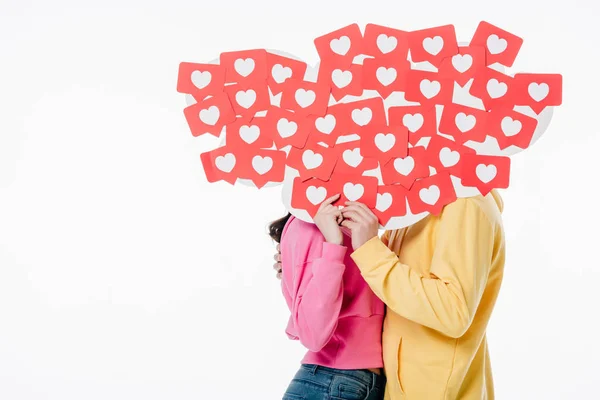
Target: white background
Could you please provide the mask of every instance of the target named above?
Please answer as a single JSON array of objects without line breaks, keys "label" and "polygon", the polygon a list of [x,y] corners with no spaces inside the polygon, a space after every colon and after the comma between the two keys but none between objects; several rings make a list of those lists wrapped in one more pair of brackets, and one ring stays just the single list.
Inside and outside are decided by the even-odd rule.
[{"label": "white background", "polygon": [[598,188],[600,134],[598,127],[600,5],[596,0],[544,1],[512,0],[494,4],[481,1],[280,1],[273,0],[191,1],[34,1],[0,0],[0,399],[90,399],[278,399],[297,368],[303,350],[284,336],[287,311],[271,268],[273,245],[264,232],[267,222],[284,214],[278,188],[264,190],[205,183],[198,153],[218,145],[215,138],[192,138],[183,116],[184,97],[175,91],[178,63],[212,60],[222,51],[255,48],[281,49],[316,62],[313,38],[351,23],[376,23],[409,30],[454,23],[460,40],[468,40],[480,20],[486,20],[526,38],[514,70],[564,74],[564,105],[556,109],[550,128],[534,147],[513,157],[512,186],[504,194],[508,252],[505,281],[488,331],[498,400],[597,399],[600,368],[599,320],[600,288]]}]

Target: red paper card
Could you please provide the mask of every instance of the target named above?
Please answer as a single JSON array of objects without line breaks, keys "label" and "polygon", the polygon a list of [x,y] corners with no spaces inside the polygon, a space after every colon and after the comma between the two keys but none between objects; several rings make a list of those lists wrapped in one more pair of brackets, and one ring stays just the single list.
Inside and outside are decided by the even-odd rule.
[{"label": "red paper card", "polygon": [[383,225],[387,224],[392,217],[400,217],[405,216],[407,211],[406,206],[406,201],[409,190],[400,185],[385,185],[383,186],[378,186],[376,202],[376,206],[372,211],[378,218],[380,224]]},{"label": "red paper card", "polygon": [[239,178],[250,179],[259,189],[269,182],[283,182],[286,162],[286,153],[278,150],[254,149],[245,149],[241,148],[235,154],[247,153],[248,157],[243,157],[244,162],[241,166],[239,173]]},{"label": "red paper card", "polygon": [[373,158],[380,162],[382,165],[387,163],[391,158],[406,157],[408,154],[408,130],[405,126],[372,125],[362,128],[360,135],[360,145],[362,154],[366,157]]},{"label": "red paper card", "polygon": [[562,75],[558,74],[531,74],[521,73],[515,75],[514,80],[515,91],[514,100],[515,105],[530,106],[535,113],[539,114],[548,106],[558,106],[562,104]]},{"label": "red paper card", "polygon": [[473,154],[463,155],[462,171],[460,176],[463,185],[475,187],[480,191],[482,195],[485,195],[495,188],[506,188],[509,186],[510,168],[510,158],[502,156],[486,156]]},{"label": "red paper card", "polygon": [[225,75],[225,67],[213,64],[205,64],[182,62],[179,67],[179,71],[177,85],[177,91],[181,93],[191,94],[195,98],[197,102],[203,101],[207,96],[214,96],[224,91]]},{"label": "red paper card", "polygon": [[410,62],[405,59],[396,59],[387,57],[383,58],[365,59],[363,63],[363,88],[369,90],[376,90],[385,99],[392,93],[396,91],[406,91],[406,81],[408,73],[410,69]]},{"label": "red paper card", "polygon": [[311,128],[311,123],[309,119],[287,110],[272,106],[268,111],[265,120],[265,129],[273,133],[271,134],[277,148],[280,149],[289,145],[298,148],[303,148],[306,144]]},{"label": "red paper card", "polygon": [[444,104],[452,102],[454,87],[454,81],[443,77],[438,73],[426,71],[414,70],[410,70],[408,73],[405,97],[407,101],[413,101],[421,103],[421,105],[431,106],[437,104]]},{"label": "red paper card", "polygon": [[470,93],[474,96],[480,98],[483,102],[485,107],[488,111],[494,108],[504,106],[511,107],[515,105],[514,98],[513,78],[490,68],[480,69],[478,74],[474,78],[473,84],[470,89]]},{"label": "red paper card", "polygon": [[485,48],[478,46],[470,46],[468,47],[458,47],[459,54],[444,59],[441,63],[439,71],[441,77],[452,79],[461,86],[465,86],[481,69],[486,67]]},{"label": "red paper card", "polygon": [[470,140],[477,142],[484,142],[487,132],[486,120],[488,115],[486,111],[481,110],[456,104],[451,103],[444,106],[439,128],[439,132],[451,136],[459,143],[464,143]]},{"label": "red paper card", "polygon": [[228,94],[230,102],[234,110],[237,115],[253,117],[257,112],[267,110],[270,106],[270,98],[266,82],[254,82],[248,85],[236,84],[226,86],[225,91]]},{"label": "red paper card", "polygon": [[334,176],[339,173],[346,174],[361,175],[364,171],[377,169],[379,162],[374,158],[367,157],[362,153],[360,141],[357,140],[336,145],[334,149],[338,155],[338,160],[333,173]]},{"label": "red paper card", "polygon": [[484,21],[481,21],[471,41],[471,45],[485,47],[486,51],[486,59],[487,65],[498,63],[507,67],[511,67],[514,62],[523,43],[523,39]]},{"label": "red paper card", "polygon": [[303,181],[300,177],[296,177],[293,182],[291,202],[291,206],[297,209],[306,210],[312,218],[314,217],[321,203],[328,198],[340,193],[339,183],[334,181],[323,181],[315,178]]},{"label": "red paper card", "polygon": [[331,178],[335,185],[340,188],[341,197],[338,203],[343,204],[347,201],[354,201],[363,203],[370,208],[374,208],[376,204],[376,199],[378,183],[377,177],[356,175],[336,174]]},{"label": "red paper card", "polygon": [[489,112],[487,124],[487,130],[489,135],[497,139],[500,149],[504,149],[513,145],[523,149],[527,148],[530,144],[538,124],[536,119],[515,111],[510,107],[500,107]]},{"label": "red paper card", "polygon": [[409,148],[407,157],[393,159],[381,167],[382,178],[384,185],[400,184],[409,190],[417,178],[418,179],[429,176],[429,166],[427,160],[426,148],[420,147]]},{"label": "red paper card", "polygon": [[404,106],[390,107],[388,111],[390,126],[397,126],[402,125],[408,128],[409,132],[409,141],[412,145],[416,145],[419,140],[424,137],[431,137],[437,135],[437,125],[436,110],[435,106]]},{"label": "red paper card", "polygon": [[325,114],[329,100],[331,89],[327,83],[321,82],[316,83],[303,81],[295,79],[290,79],[286,81],[281,100],[281,107],[305,116],[310,115],[314,115],[321,116]]},{"label": "red paper card", "polygon": [[310,128],[310,141],[315,143],[322,142],[326,144],[330,147],[333,147],[340,136],[350,133],[352,126],[352,122],[348,114],[342,109],[340,109],[339,105],[335,105],[329,108],[324,116],[310,116],[308,117]]},{"label": "red paper card", "polygon": [[436,169],[436,172],[446,171],[453,175],[459,175],[461,172],[461,168],[462,156],[465,154],[475,154],[475,150],[438,135],[431,138],[430,142],[428,144],[427,149],[428,165],[429,165]]},{"label": "red paper card", "polygon": [[368,99],[338,104],[331,108],[335,108],[336,113],[341,113],[346,116],[349,116],[348,121],[348,131],[344,134],[358,134],[363,127],[371,124],[376,125],[386,124],[386,114],[382,97],[375,97]]},{"label": "red paper card", "polygon": [[448,173],[444,172],[416,181],[408,195],[408,201],[412,214],[418,214],[425,211],[435,215],[439,214],[444,206],[455,201],[457,198],[451,178]]},{"label": "red paper card", "polygon": [[236,118],[235,113],[232,108],[228,97],[226,93],[222,93],[215,96],[187,107],[183,111],[193,136],[199,136],[208,133],[213,135],[219,137],[224,126],[229,123],[233,122]]},{"label": "red paper card", "polygon": [[307,65],[305,62],[282,56],[271,53],[266,54],[268,75],[267,82],[273,95],[277,95],[283,91],[286,80],[291,78],[296,79],[303,80],[307,69]]},{"label": "red paper card", "polygon": [[272,135],[273,131],[269,130],[265,117],[257,117],[253,118],[241,117],[230,124],[226,125],[226,146],[234,150],[241,148],[253,152],[257,149],[271,148],[274,144]]},{"label": "red paper card", "polygon": [[408,56],[408,32],[374,24],[367,24],[365,30],[363,42],[363,54],[372,56],[378,59],[388,58],[396,60],[406,60]]},{"label": "red paper card", "polygon": [[415,31],[409,32],[408,37],[412,62],[420,62],[429,61],[433,66],[439,67],[443,59],[454,55],[458,53],[458,47],[454,25],[446,25]]},{"label": "red paper card", "polygon": [[331,93],[335,100],[339,101],[348,95],[355,96],[359,96],[363,94],[362,73],[362,66],[357,64],[352,64],[347,68],[340,68],[335,65],[331,66],[322,62],[319,68],[319,76],[318,81],[321,83],[325,83],[331,87]]},{"label": "red paper card", "polygon": [[352,24],[317,38],[313,41],[321,60],[330,64],[330,60],[340,67],[345,68],[349,67],[355,57],[362,53],[362,44],[363,38],[358,24]]},{"label": "red paper card", "polygon": [[220,58],[220,63],[226,70],[225,83],[246,83],[259,81],[262,82],[266,81],[268,76],[267,67],[267,52],[263,49],[254,49],[250,50],[227,52],[221,53]]},{"label": "red paper card", "polygon": [[301,179],[306,180],[314,177],[325,181],[329,180],[331,176],[338,159],[338,152],[334,149],[325,147],[308,142],[305,148],[301,149],[292,148],[289,153],[287,162],[290,167],[298,170]]},{"label": "red paper card", "polygon": [[233,185],[237,180],[247,161],[248,155],[243,153],[236,155],[235,152],[227,147],[221,147],[211,151],[202,153],[200,157],[206,177],[208,182],[212,183],[221,180],[225,181]]}]

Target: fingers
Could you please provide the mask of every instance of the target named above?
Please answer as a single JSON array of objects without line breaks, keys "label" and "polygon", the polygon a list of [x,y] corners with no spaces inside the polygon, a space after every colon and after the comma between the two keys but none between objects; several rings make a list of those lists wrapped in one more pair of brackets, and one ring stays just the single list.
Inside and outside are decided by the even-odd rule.
[{"label": "fingers", "polygon": [[352,211],[358,213],[366,221],[371,222],[377,220],[377,216],[365,205],[361,203],[355,202],[346,202],[347,206],[343,209],[345,210]]},{"label": "fingers", "polygon": [[344,218],[346,218],[358,223],[362,223],[366,222],[366,219],[360,214],[356,211],[350,210],[344,210],[342,213]]},{"label": "fingers", "polygon": [[281,280],[282,278],[282,273],[280,270],[276,275],[277,279]]},{"label": "fingers", "polygon": [[344,219],[341,223],[341,225],[351,230],[351,231],[357,227],[358,225],[358,223],[347,219]]},{"label": "fingers", "polygon": [[276,249],[279,254],[281,250],[280,251],[280,246],[279,242],[276,246]]},{"label": "fingers", "polygon": [[281,263],[277,263],[273,264],[273,269],[277,271],[278,272],[280,272],[282,270]]},{"label": "fingers", "polygon": [[274,256],[274,260],[279,263],[281,262],[281,255],[280,253],[276,253]]},{"label": "fingers", "polygon": [[319,208],[320,211],[328,206],[331,206],[332,203],[339,199],[340,195],[341,194],[337,194],[335,195],[330,197],[322,202]]}]

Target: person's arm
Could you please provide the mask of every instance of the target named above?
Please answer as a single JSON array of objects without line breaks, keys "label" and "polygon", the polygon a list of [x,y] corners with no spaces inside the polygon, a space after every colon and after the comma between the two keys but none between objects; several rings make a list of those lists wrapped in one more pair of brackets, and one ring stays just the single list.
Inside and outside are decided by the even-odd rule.
[{"label": "person's arm", "polygon": [[491,263],[494,243],[494,227],[479,205],[469,199],[460,199],[445,207],[441,214],[435,241],[435,246],[429,276],[425,276],[409,266],[401,263],[395,253],[391,251],[381,239],[374,237],[358,248],[351,256],[359,267],[367,283],[389,308],[401,316],[455,338],[462,336],[471,324],[486,284]]}]

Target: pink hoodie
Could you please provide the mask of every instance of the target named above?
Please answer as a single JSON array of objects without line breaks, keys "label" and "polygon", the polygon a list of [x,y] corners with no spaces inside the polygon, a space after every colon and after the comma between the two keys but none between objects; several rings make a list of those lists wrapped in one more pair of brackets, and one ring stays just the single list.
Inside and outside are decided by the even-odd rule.
[{"label": "pink hoodie", "polygon": [[344,233],[344,242],[342,246],[326,242],[316,225],[304,222],[292,216],[282,232],[281,251],[283,275],[282,280],[282,290],[291,313],[286,332],[291,339],[300,341],[309,351],[301,362],[341,369],[356,369],[379,368],[383,366],[381,342],[384,305],[374,294],[364,280],[358,268],[350,257],[351,238]]}]

